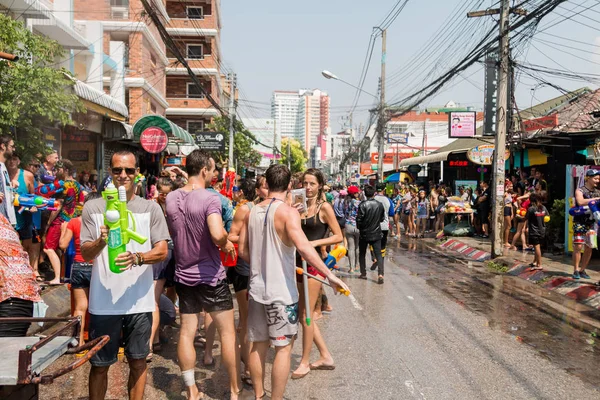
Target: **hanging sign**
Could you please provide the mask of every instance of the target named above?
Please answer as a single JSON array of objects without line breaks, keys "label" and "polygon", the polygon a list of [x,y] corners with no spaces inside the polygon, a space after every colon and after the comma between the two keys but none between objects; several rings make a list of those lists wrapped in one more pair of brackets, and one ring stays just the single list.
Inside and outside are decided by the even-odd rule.
[{"label": "hanging sign", "polygon": [[[472,162],[479,165],[492,165],[493,154],[495,147],[494,145],[482,145],[474,147],[467,152],[467,158]],[[510,151],[506,148],[504,156],[504,161],[510,157]]]},{"label": "hanging sign", "polygon": [[158,127],[149,127],[144,130],[140,136],[140,143],[143,149],[147,152],[151,154],[156,154],[160,153],[166,149],[168,142],[168,137],[165,131]]},{"label": "hanging sign", "polygon": [[449,138],[457,138],[474,137],[476,132],[476,112],[449,112]]}]

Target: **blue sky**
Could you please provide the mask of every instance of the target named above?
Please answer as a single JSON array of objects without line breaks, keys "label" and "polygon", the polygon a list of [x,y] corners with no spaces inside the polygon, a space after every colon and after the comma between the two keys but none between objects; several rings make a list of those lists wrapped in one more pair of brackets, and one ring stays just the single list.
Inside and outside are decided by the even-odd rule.
[{"label": "blue sky", "polygon": [[[339,128],[339,118],[348,111],[356,90],[340,82],[323,78],[320,72],[325,69],[354,84],[358,82],[373,26],[379,25],[395,4],[397,0],[304,0],[300,1],[284,0],[223,0],[222,5],[222,55],[225,67],[237,72],[242,99],[257,103],[241,102],[240,114],[244,117],[269,117],[269,103],[273,90],[295,90],[301,88],[321,88],[331,95],[331,126],[334,131]],[[497,2],[490,0],[411,0],[388,30],[387,39],[387,101],[399,100],[419,87],[439,56],[446,50],[446,57],[438,63],[433,75],[447,71],[473,43],[473,37],[494,25],[492,17],[467,20],[465,13],[451,21],[447,20],[460,6],[482,4],[477,9],[486,8]],[[533,40],[517,54],[517,61],[573,71],[600,74],[600,3],[595,0],[575,0],[566,2],[542,21]],[[442,105],[451,100],[463,105],[482,108],[484,72],[480,65],[473,65],[423,105]],[[560,95],[558,91],[519,73],[516,91],[517,101],[520,109]],[[380,73],[381,39],[377,39],[364,90],[375,94]],[[595,82],[570,81],[550,76],[543,76],[547,81],[569,90],[585,86],[597,88]],[[373,100],[364,94],[355,113],[355,123],[366,122],[368,106]],[[441,32],[439,38],[429,48],[432,55],[412,62],[414,54],[422,54],[429,39],[436,32]],[[568,21],[564,18],[589,7],[593,7]]]}]

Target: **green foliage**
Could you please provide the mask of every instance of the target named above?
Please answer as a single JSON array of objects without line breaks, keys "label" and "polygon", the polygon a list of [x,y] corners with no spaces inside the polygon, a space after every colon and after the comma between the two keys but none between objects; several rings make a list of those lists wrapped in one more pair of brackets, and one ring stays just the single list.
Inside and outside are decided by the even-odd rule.
[{"label": "green foliage", "polygon": [[507,273],[509,269],[506,265],[498,263],[491,261],[490,261],[486,263],[487,268],[492,271],[498,273],[503,273],[501,274]]},{"label": "green foliage", "polygon": [[[239,169],[246,165],[251,166],[255,166],[259,164],[262,157],[260,153],[252,148],[256,140],[255,136],[243,126],[241,122],[236,119],[234,121],[234,163],[230,166],[235,167],[236,161]],[[225,137],[225,152],[213,152],[213,157],[217,163],[223,165],[227,164],[229,151],[229,119],[226,117],[218,117],[214,119],[213,123],[208,125],[207,129],[216,132],[222,132]]]},{"label": "green foliage", "polygon": [[22,22],[16,21],[4,14],[0,14],[0,50],[17,55],[21,58],[16,62],[0,61],[0,129],[2,133],[17,132],[16,144],[19,151],[28,155],[46,151],[41,130],[42,126],[51,126],[57,123],[65,125],[71,121],[71,111],[82,111],[82,106],[77,96],[70,89],[74,82],[68,78],[69,72],[54,66],[64,53],[63,48],[55,41],[32,33],[24,27]]},{"label": "green foliage", "polygon": [[565,209],[565,199],[556,199],[553,203],[552,207],[550,211],[550,220],[547,226],[547,236],[551,239],[551,243],[562,243],[564,238]]},{"label": "green foliage", "polygon": [[290,144],[290,164],[292,173],[301,172],[306,169],[306,164],[308,160],[307,153],[300,143],[293,139],[287,138],[283,138],[281,143],[281,150],[283,154],[281,161],[282,164],[287,165],[288,163],[287,153],[288,141]]}]

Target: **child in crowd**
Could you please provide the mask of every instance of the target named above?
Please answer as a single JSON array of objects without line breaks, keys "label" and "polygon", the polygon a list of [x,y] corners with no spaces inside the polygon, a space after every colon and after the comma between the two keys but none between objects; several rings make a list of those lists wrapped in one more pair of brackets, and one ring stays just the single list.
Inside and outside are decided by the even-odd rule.
[{"label": "child in crowd", "polygon": [[426,231],[427,221],[429,217],[429,201],[426,197],[426,193],[424,189],[422,189],[418,192],[417,213],[417,237],[424,237],[425,229]]},{"label": "child in crowd", "polygon": [[530,195],[530,206],[527,211],[526,220],[529,230],[529,244],[534,246],[535,252],[534,261],[530,264],[531,270],[542,270],[541,261],[541,242],[545,236],[545,225],[549,217],[548,211],[542,203],[542,199],[535,193]]}]

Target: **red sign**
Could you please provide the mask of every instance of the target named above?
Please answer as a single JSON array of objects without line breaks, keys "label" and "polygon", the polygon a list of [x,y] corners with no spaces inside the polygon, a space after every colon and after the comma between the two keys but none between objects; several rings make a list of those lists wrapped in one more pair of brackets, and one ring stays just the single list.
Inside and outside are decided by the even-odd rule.
[{"label": "red sign", "polygon": [[360,168],[360,174],[363,175],[369,175],[374,173],[374,172],[371,168],[371,164],[367,163],[361,163]]},{"label": "red sign", "polygon": [[464,167],[468,166],[468,161],[449,161],[449,166],[452,167]]},{"label": "red sign", "polygon": [[523,121],[524,130],[528,132],[535,131],[543,129],[552,128],[558,125],[558,114],[556,113],[551,115],[533,119],[529,120]]},{"label": "red sign", "polygon": [[[394,164],[394,158],[397,157],[398,162],[404,159],[413,157],[413,153],[405,153],[400,152],[396,153],[385,153],[383,163],[386,164]],[[371,164],[378,164],[378,160],[379,158],[378,153],[371,153]]]},{"label": "red sign", "polygon": [[140,137],[140,143],[143,149],[147,152],[153,154],[161,153],[167,147],[168,141],[168,137],[166,133],[161,128],[157,127],[150,127],[145,129],[142,133]]}]

